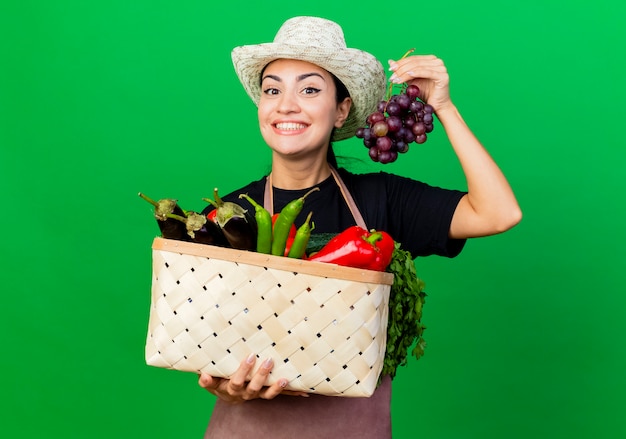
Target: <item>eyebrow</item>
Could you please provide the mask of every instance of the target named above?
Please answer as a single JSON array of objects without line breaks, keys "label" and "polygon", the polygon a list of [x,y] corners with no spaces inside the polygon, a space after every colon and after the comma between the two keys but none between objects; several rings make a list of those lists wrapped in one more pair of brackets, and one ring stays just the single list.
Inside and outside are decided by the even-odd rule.
[{"label": "eyebrow", "polygon": [[[314,72],[310,72],[312,73],[305,73],[301,75],[297,76],[296,81],[301,81],[309,77],[313,76],[317,76],[324,80],[323,76],[318,73]],[[261,83],[262,82],[267,78],[273,79],[278,82],[282,82],[282,80],[279,76],[273,75],[269,74],[271,75],[266,75],[261,79]]]}]

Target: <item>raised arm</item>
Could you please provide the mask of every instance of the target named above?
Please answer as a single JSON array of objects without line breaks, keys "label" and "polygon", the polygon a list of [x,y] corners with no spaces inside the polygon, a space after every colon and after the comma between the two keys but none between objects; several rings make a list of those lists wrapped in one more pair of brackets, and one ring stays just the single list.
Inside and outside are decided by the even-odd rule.
[{"label": "raised arm", "polygon": [[449,90],[449,75],[442,60],[432,55],[417,55],[390,62],[390,69],[394,72],[390,79],[392,82],[414,84],[420,88],[420,98],[432,106],[445,131],[462,167],[467,183],[468,194],[463,197],[454,214],[449,235],[454,238],[466,238],[491,235],[503,232],[513,227],[521,220],[522,214],[512,189],[501,170],[464,121],[460,113],[451,100]]}]

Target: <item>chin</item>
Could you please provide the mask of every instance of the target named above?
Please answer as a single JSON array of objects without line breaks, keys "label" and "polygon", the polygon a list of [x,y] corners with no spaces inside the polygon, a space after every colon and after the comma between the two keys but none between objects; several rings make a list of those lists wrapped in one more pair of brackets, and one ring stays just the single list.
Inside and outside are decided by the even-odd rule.
[{"label": "chin", "polygon": [[306,152],[308,148],[303,148],[302,143],[296,142],[282,142],[276,143],[268,143],[269,146],[275,153],[287,156],[297,155]]}]

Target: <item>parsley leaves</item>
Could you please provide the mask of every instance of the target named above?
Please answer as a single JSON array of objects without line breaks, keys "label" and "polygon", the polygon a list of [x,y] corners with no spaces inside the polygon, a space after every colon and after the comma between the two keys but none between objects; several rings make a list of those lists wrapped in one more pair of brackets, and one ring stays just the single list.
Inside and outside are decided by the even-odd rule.
[{"label": "parsley leaves", "polygon": [[390,289],[389,310],[386,350],[381,376],[386,375],[395,376],[397,367],[407,365],[408,350],[413,346],[411,353],[418,360],[423,354],[426,343],[422,336],[426,327],[421,323],[422,311],[425,300],[424,283],[417,275],[413,259],[408,251],[401,249],[400,243],[396,243],[392,259],[387,271],[394,274],[394,282]]}]

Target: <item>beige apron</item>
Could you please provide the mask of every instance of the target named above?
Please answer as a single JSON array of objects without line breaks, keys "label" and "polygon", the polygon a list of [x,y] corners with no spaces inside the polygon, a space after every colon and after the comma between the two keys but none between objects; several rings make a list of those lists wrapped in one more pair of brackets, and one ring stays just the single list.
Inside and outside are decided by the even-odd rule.
[{"label": "beige apron", "polygon": [[[252,437],[279,439],[291,439],[295,438],[310,439],[337,437],[344,439],[391,439],[391,415],[390,411],[392,386],[390,376],[384,376],[379,386],[370,398],[354,398],[334,397],[312,394],[307,398],[295,396],[280,395],[272,400],[254,400],[238,405],[230,405],[218,399],[214,407],[210,423],[205,433],[204,439],[247,439]],[[367,230],[366,224],[352,197],[336,170],[331,166],[331,172],[357,224]],[[263,206],[273,215],[273,200],[271,173],[266,180]]]}]

